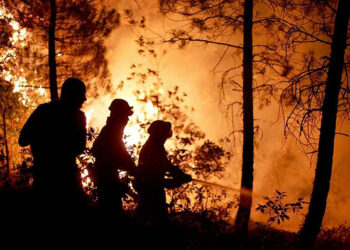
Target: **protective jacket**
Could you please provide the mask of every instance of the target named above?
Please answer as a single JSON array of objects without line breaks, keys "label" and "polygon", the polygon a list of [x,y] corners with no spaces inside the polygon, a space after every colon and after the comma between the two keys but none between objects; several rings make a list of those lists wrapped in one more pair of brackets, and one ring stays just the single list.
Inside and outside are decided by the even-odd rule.
[{"label": "protective jacket", "polygon": [[127,122],[127,118],[113,117],[109,117],[107,120],[107,124],[103,127],[98,137],[95,141],[92,150],[94,156],[96,160],[94,170],[94,180],[97,187],[100,205],[106,209],[121,209],[121,201],[122,195],[125,191],[123,186],[120,182],[118,171],[127,171],[132,174],[135,169],[135,165],[133,160],[127,150],[123,140],[123,136],[124,128]]},{"label": "protective jacket", "polygon": [[164,216],[167,212],[166,197],[164,188],[176,188],[187,182],[191,181],[191,177],[183,172],[183,171],[171,163],[167,156],[167,153],[164,147],[164,143],[154,140],[150,137],[144,145],[141,150],[139,158],[138,176],[136,184],[138,193],[139,191],[139,210],[147,216]]},{"label": "protective jacket", "polygon": [[28,119],[20,132],[19,143],[22,146],[30,145],[34,160],[33,173],[34,182],[33,183],[33,191],[47,199],[58,200],[76,200],[84,194],[80,177],[80,173],[75,161],[77,156],[83,152],[86,144],[86,121],[85,114],[78,109],[74,109],[67,105],[61,101],[53,101],[53,102],[42,104],[34,111]]}]

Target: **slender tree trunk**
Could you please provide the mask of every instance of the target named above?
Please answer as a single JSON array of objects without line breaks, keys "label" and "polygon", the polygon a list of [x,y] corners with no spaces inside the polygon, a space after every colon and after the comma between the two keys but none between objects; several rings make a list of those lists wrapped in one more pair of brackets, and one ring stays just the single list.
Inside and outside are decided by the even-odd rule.
[{"label": "slender tree trunk", "polygon": [[5,150],[5,156],[6,164],[4,166],[6,177],[7,178],[9,177],[10,167],[10,154],[8,146],[7,135],[6,117],[6,109],[5,107],[2,113],[3,126],[3,138]]},{"label": "slender tree trunk", "polygon": [[333,37],[331,48],[331,55],[325,93],[325,97],[323,102],[321,126],[317,161],[314,184],[310,203],[309,210],[299,236],[300,241],[299,246],[304,249],[311,249],[315,242],[320,229],[326,208],[327,198],[329,190],[332,168],[337,112],[339,90],[340,90],[344,59],[350,10],[350,0],[339,0],[338,8],[335,21]]},{"label": "slender tree trunk", "polygon": [[49,68],[50,88],[51,100],[57,100],[58,98],[57,82],[56,61],[55,37],[56,21],[56,13],[57,15],[56,6],[56,0],[50,0],[50,6],[51,14],[50,18],[49,35],[49,52],[48,50],[49,58]]},{"label": "slender tree trunk", "polygon": [[253,116],[253,89],[252,85],[253,67],[252,63],[253,59],[252,48],[252,32],[253,0],[245,0],[244,5],[244,28],[243,65],[243,131],[244,135],[243,142],[242,168],[241,189],[239,206],[235,222],[236,226],[245,234],[248,230],[248,225],[250,216],[252,201],[252,195],[247,195],[247,191],[251,193],[253,186],[253,172],[254,150],[254,139]]}]

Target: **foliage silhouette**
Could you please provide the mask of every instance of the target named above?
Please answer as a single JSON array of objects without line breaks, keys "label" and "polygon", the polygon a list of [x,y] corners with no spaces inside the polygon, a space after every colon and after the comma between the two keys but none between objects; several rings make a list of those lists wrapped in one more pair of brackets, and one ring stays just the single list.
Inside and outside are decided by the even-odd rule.
[{"label": "foliage silhouette", "polygon": [[281,192],[276,189],[276,195],[270,197],[268,196],[264,196],[265,204],[260,204],[254,209],[257,211],[268,216],[267,221],[268,229],[275,223],[280,224],[290,219],[290,215],[288,215],[292,213],[297,215],[303,208],[303,204],[309,204],[302,199],[304,198],[299,198],[297,202],[287,203],[282,202],[287,196],[286,192]]}]

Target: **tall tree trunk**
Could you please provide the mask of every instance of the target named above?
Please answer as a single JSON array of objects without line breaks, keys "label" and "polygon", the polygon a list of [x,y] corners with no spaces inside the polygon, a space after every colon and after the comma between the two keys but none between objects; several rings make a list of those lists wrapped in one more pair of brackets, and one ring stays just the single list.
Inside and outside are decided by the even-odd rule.
[{"label": "tall tree trunk", "polygon": [[303,226],[300,232],[299,239],[300,247],[304,249],[311,249],[315,242],[320,229],[326,208],[327,198],[329,190],[332,168],[337,112],[339,90],[340,90],[344,59],[350,10],[350,0],[339,0],[335,23],[332,43],[331,48],[331,55],[325,93],[325,97],[323,102],[321,126],[317,161],[314,184],[308,213]]},{"label": "tall tree trunk", "polygon": [[57,15],[56,6],[56,0],[50,0],[50,8],[51,12],[49,30],[49,52],[48,50],[49,58],[49,68],[50,88],[51,100],[57,100],[58,98],[57,82],[56,61],[55,37],[56,21],[56,13]]},{"label": "tall tree trunk", "polygon": [[235,222],[236,226],[245,234],[248,230],[248,225],[250,216],[252,201],[252,196],[246,193],[251,193],[253,186],[253,172],[254,150],[254,138],[253,115],[253,89],[252,84],[253,68],[252,59],[253,61],[252,48],[252,32],[253,0],[245,0],[244,5],[244,28],[243,65],[243,134],[243,143],[242,168],[241,189],[239,206]]},{"label": "tall tree trunk", "polygon": [[6,109],[5,107],[2,113],[3,126],[3,141],[5,149],[5,157],[6,163],[4,166],[6,178],[8,178],[10,173],[10,154],[8,146],[7,135],[6,115]]}]

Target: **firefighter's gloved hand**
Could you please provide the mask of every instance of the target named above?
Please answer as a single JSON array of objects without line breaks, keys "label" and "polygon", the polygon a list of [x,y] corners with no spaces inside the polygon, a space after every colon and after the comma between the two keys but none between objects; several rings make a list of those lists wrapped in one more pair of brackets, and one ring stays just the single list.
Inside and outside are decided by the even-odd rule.
[{"label": "firefighter's gloved hand", "polygon": [[171,189],[177,188],[181,186],[181,184],[179,185],[180,184],[173,181],[175,180],[171,179],[164,179],[163,184],[164,188]]},{"label": "firefighter's gloved hand", "polygon": [[190,175],[183,173],[180,175],[179,175],[175,178],[174,178],[176,183],[177,183],[178,186],[180,186],[191,181],[192,181],[192,177]]},{"label": "firefighter's gloved hand", "polygon": [[169,179],[165,179],[164,182],[164,187],[172,189],[173,188],[177,188],[184,184],[189,182],[192,181],[192,177],[190,175],[186,174],[182,174],[182,175],[175,177],[177,178]]},{"label": "firefighter's gloved hand", "polygon": [[182,178],[183,184],[187,183],[192,181],[192,179],[191,175],[185,174],[184,174]]}]

